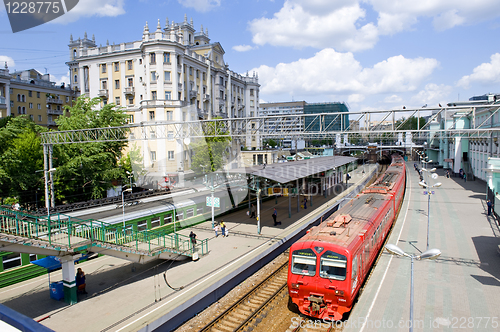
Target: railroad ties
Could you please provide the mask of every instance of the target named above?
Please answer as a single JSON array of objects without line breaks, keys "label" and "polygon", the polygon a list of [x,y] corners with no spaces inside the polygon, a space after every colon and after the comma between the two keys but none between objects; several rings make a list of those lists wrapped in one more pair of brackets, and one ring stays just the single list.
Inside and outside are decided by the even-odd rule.
[{"label": "railroad ties", "polygon": [[222,313],[199,331],[209,332],[249,331],[260,322],[265,314],[271,307],[274,300],[287,295],[287,283],[288,261],[280,267],[280,268],[251,290],[233,305]]}]

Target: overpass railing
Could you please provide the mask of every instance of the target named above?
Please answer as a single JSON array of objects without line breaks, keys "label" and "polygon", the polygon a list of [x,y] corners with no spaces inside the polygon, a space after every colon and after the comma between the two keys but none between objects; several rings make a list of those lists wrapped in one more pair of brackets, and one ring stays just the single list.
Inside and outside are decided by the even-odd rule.
[{"label": "overpass railing", "polygon": [[133,251],[151,256],[159,255],[164,252],[168,252],[191,257],[195,251],[202,255],[208,254],[208,239],[202,240],[194,247],[189,237],[178,233],[169,234],[164,231],[147,230],[137,231],[130,225],[125,228],[93,219],[82,220],[75,218],[60,219],[60,215],[42,217],[29,215],[23,212],[0,207],[0,232],[26,238],[45,242],[56,250],[72,249],[78,251],[86,250],[93,246],[103,247],[103,244],[114,245],[105,247],[122,251]]}]

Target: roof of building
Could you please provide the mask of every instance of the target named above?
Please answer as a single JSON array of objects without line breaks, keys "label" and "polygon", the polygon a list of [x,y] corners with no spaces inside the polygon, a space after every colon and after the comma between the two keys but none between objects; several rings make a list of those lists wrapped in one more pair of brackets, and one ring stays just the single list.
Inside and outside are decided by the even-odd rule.
[{"label": "roof of building", "polygon": [[229,173],[244,173],[251,175],[269,179],[281,183],[286,183],[319,173],[327,171],[350,163],[358,159],[357,158],[344,156],[328,156],[284,163],[276,163],[268,165],[262,165],[228,170]]}]

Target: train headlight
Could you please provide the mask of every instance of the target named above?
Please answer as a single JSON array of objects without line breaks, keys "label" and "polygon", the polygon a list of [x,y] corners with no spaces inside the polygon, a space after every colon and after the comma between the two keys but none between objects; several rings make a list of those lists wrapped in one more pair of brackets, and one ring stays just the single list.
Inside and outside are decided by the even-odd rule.
[{"label": "train headlight", "polygon": [[291,287],[295,289],[299,289],[299,284],[297,283],[291,283]]},{"label": "train headlight", "polygon": [[335,290],[335,295],[342,296],[344,296],[344,291],[340,290]]}]

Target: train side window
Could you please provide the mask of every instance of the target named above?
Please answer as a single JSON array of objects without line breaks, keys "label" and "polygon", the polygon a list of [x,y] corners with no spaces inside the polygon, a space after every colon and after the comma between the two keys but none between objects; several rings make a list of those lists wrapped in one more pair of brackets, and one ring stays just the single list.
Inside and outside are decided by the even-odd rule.
[{"label": "train side window", "polygon": [[358,281],[357,275],[358,273],[358,256],[356,256],[353,258],[352,265],[352,272],[351,276],[352,284],[352,289],[354,289],[355,288]]},{"label": "train side window", "polygon": [[291,272],[294,274],[306,275],[310,276],[314,276],[316,272],[316,255],[312,249],[302,249],[293,251],[292,256],[292,262]]},{"label": "train side window", "polygon": [[326,278],[338,280],[345,280],[346,276],[347,266],[347,260],[346,256],[336,253],[332,251],[327,251],[320,257],[320,275],[322,278]]}]

